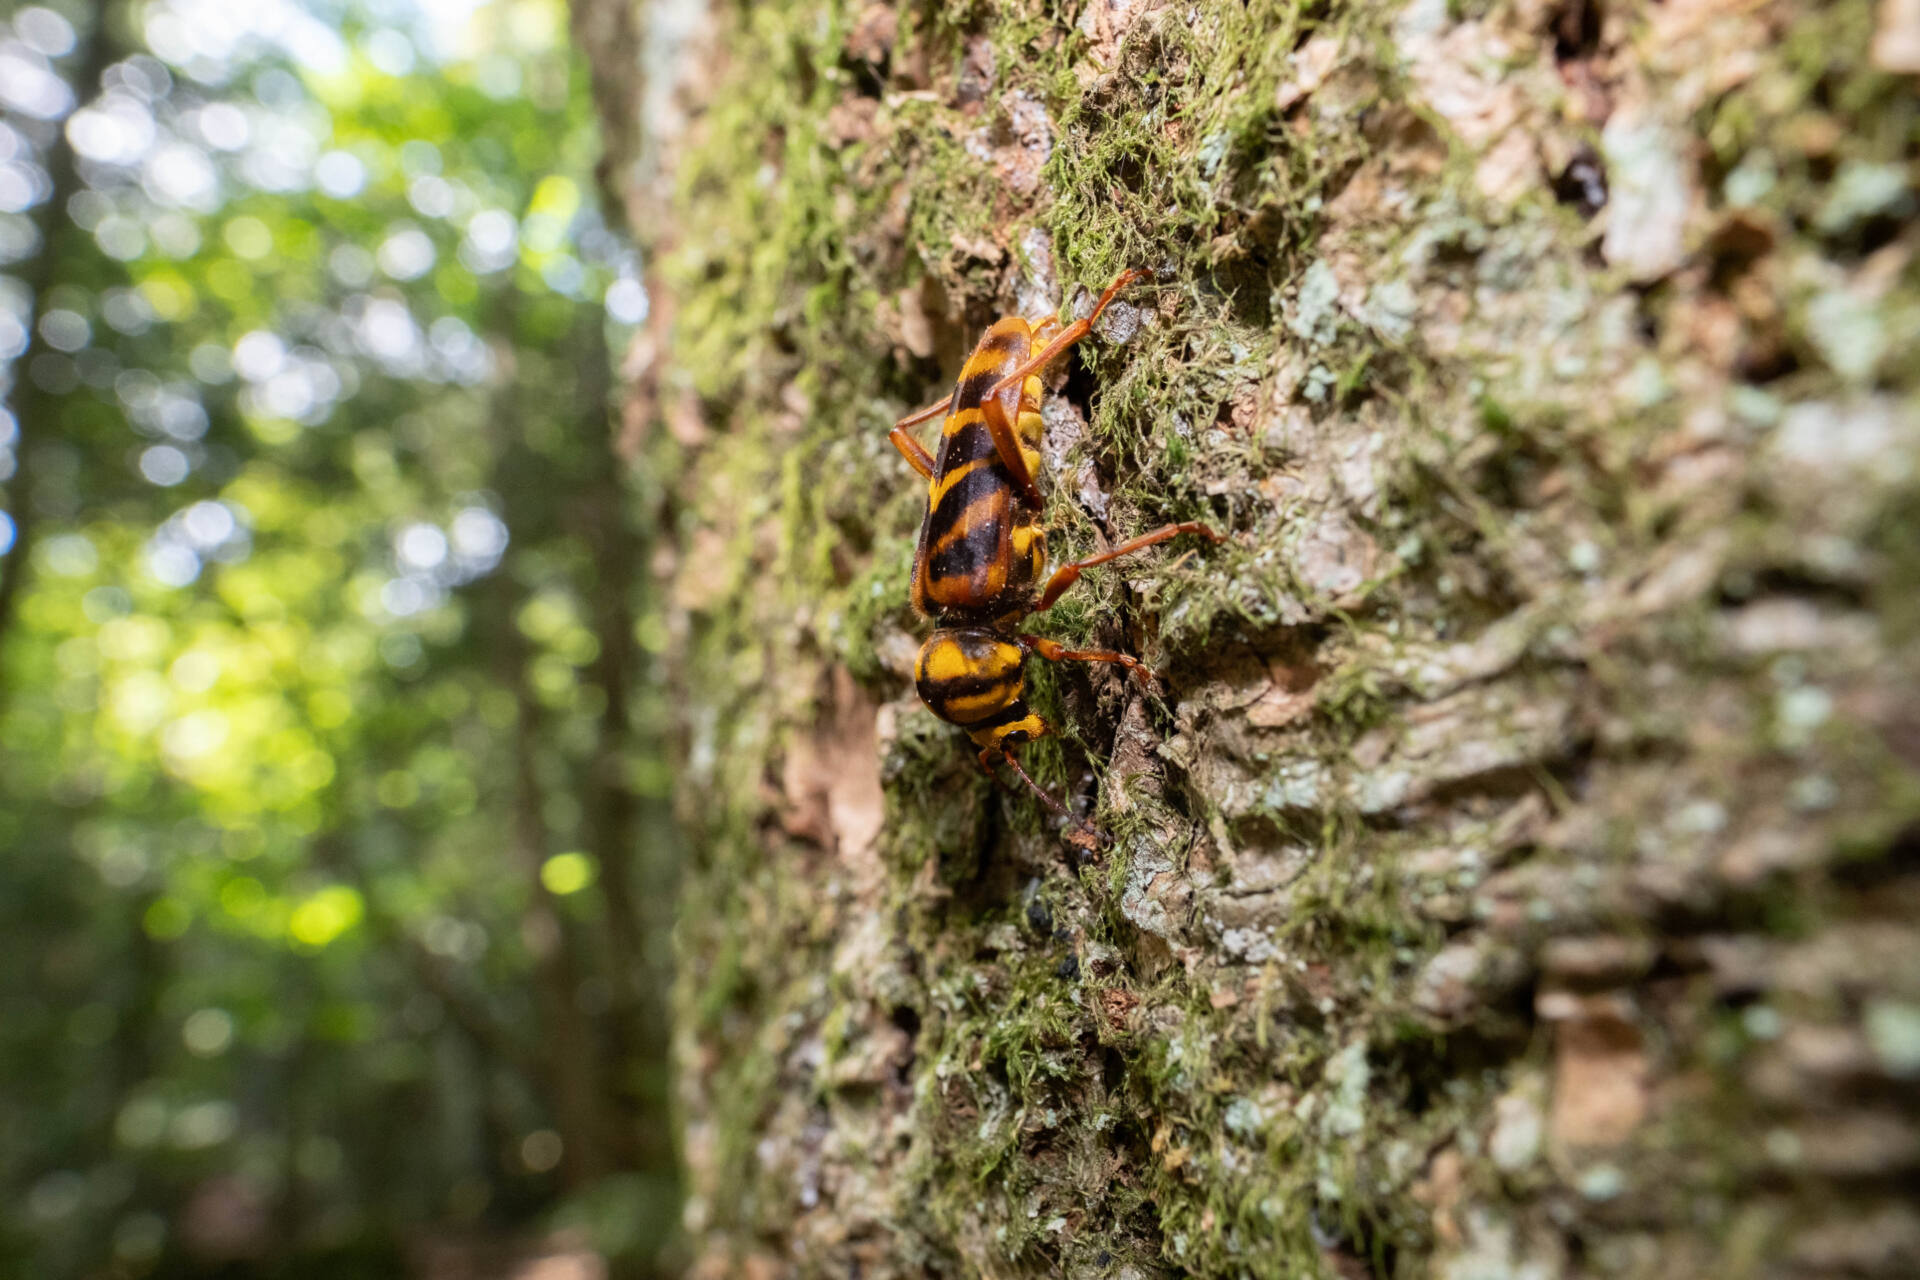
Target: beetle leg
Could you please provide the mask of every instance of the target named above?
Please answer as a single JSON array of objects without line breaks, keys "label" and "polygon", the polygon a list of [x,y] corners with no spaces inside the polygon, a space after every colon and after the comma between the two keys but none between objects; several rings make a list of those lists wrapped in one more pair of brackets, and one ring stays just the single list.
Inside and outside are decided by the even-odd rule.
[{"label": "beetle leg", "polygon": [[1050,578],[1035,608],[1036,612],[1050,607],[1062,594],[1076,583],[1084,570],[1170,539],[1182,533],[1198,533],[1215,542],[1223,541],[1223,536],[1201,522],[1184,522],[1166,526],[1122,543],[1102,553],[1060,566]]},{"label": "beetle leg", "polygon": [[1081,650],[1069,649],[1053,641],[1037,636],[1022,634],[1018,639],[1048,661],[1106,662],[1123,666],[1144,686],[1151,687],[1154,673],[1148,666],[1132,656],[1110,650]]},{"label": "beetle leg", "polygon": [[[997,763],[1013,763],[1013,757],[1002,748],[995,746],[983,747],[977,754],[976,759],[983,772],[997,785],[1011,793],[1015,790],[1000,776],[995,767]],[[1042,800],[1048,799],[1043,795]]]},{"label": "beetle leg", "polygon": [[1145,268],[1133,268],[1122,273],[1100,296],[1088,316],[1066,327],[1020,365],[1008,373],[988,391],[986,399],[991,402],[1010,387],[1017,385],[1027,376],[1040,370],[1067,349],[1087,336],[1096,320],[1124,287],[1140,279],[1151,277],[1153,273]]},{"label": "beetle leg", "polygon": [[902,427],[896,426],[890,431],[890,441],[907,461],[922,477],[931,480],[934,469],[934,460],[927,450]]},{"label": "beetle leg", "polygon": [[997,783],[1000,779],[996,773],[992,761],[992,757],[1006,758],[1005,753],[994,747],[984,747],[978,753],[976,759],[983,772]]},{"label": "beetle leg", "polygon": [[951,409],[952,396],[950,392],[947,397],[901,418],[895,424],[896,429],[911,427],[940,416]]},{"label": "beetle leg", "polygon": [[890,441],[915,470],[924,478],[932,479],[935,463],[931,455],[909,432],[909,428],[941,415],[951,409],[951,394],[947,399],[903,417],[895,423],[889,434]]},{"label": "beetle leg", "polygon": [[[1001,461],[1025,499],[1035,512],[1044,510],[1044,501],[1028,467],[1013,426],[1008,417],[1006,404],[1002,396],[991,394],[981,403],[983,419]],[[1019,392],[1016,387],[1013,396],[1017,413]]]}]

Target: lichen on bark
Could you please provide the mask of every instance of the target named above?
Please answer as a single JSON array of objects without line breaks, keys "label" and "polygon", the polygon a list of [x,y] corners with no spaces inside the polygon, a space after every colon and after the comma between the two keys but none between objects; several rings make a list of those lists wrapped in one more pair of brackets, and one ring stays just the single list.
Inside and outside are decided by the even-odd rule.
[{"label": "lichen on bark", "polygon": [[[1288,4],[1104,0],[907,7],[793,2],[641,7],[647,92],[601,95],[625,120],[614,166],[647,261],[653,315],[629,359],[628,448],[661,524],[667,606],[640,626],[680,711],[680,811],[697,851],[679,906],[676,1063],[697,1275],[1894,1276],[1920,1267],[1920,1219],[1900,1188],[1919,1166],[1920,714],[1916,227],[1912,9],[1897,0]],[[1103,671],[1042,674],[1039,704],[1064,733],[1029,752],[1038,778],[1086,810],[1111,843],[1083,862],[1032,800],[995,792],[912,696],[908,563],[924,494],[884,440],[891,420],[943,393],[969,343],[996,314],[1069,308],[1127,265],[1159,271],[1051,383],[1045,414],[1054,543],[1088,549],[1172,519],[1209,519],[1231,535],[1218,549],[1168,549],[1099,573],[1041,621],[1049,635],[1141,653],[1165,678],[1150,695]]]}]

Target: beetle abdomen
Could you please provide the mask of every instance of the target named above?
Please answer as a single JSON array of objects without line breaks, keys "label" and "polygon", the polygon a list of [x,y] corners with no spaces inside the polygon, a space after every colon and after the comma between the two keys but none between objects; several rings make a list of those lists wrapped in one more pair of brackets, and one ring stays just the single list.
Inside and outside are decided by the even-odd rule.
[{"label": "beetle abdomen", "polygon": [[[1026,321],[1011,316],[988,329],[963,369],[943,429],[915,560],[913,603],[918,610],[937,618],[947,614],[967,618],[1008,611],[1010,537],[1015,527],[1035,518],[1016,498],[1013,482],[986,423],[981,403],[987,390],[1028,355],[1030,333]],[[1036,429],[1032,441],[1021,437],[1021,448],[1030,470],[1039,463],[1037,421],[1028,425],[1020,414],[1022,429]],[[1008,392],[1003,401],[1011,413],[1019,414],[1020,397]],[[1030,390],[1023,382],[1021,395],[1037,394],[1038,380]]]}]

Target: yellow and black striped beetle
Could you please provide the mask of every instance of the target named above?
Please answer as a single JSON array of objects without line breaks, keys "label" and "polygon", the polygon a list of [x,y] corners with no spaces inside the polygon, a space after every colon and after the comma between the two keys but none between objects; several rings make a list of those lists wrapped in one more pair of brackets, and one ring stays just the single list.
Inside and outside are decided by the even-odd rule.
[{"label": "yellow and black striped beetle", "polygon": [[[1075,650],[1015,629],[1027,615],[1047,609],[1090,568],[1189,532],[1218,542],[1222,536],[1198,521],[1166,525],[1093,556],[1062,565],[1042,582],[1046,553],[1042,497],[1036,482],[1042,433],[1040,371],[1092,331],[1093,324],[1124,287],[1153,273],[1135,268],[1123,273],[1102,293],[1086,318],[1064,327],[1053,317],[1031,323],[1018,315],[1000,319],[986,331],[965,364],[949,398],[899,420],[891,430],[892,443],[928,484],[928,501],[913,562],[912,599],[915,608],[937,626],[919,652],[915,667],[917,692],[933,714],[964,729],[979,748],[978,761],[991,778],[999,762],[1007,763],[1048,808],[1064,815],[1065,807],[1033,783],[1011,750],[1050,732],[1047,723],[1028,708],[1024,698],[1025,664],[1031,653],[1052,660],[1117,663],[1147,685],[1152,672],[1136,658],[1110,650]],[[945,415],[936,459],[909,433],[911,426]]]}]

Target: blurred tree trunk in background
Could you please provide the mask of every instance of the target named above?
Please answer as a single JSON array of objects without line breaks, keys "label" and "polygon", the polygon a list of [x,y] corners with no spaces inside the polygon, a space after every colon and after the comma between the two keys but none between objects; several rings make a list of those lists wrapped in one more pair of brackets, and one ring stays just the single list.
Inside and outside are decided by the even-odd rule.
[{"label": "blurred tree trunk in background", "polygon": [[[1920,653],[1920,454],[1914,9],[1898,0],[1251,4],[1106,0],[923,5],[576,0],[611,151],[602,171],[645,251],[651,315],[630,352],[624,442],[658,519],[658,610],[637,624],[678,705],[680,812],[695,846],[679,902],[676,1071],[698,1276],[1898,1276],[1920,1269],[1920,1110]],[[1172,519],[1206,518],[1232,534],[1219,549],[1166,548],[1098,574],[1033,629],[1142,654],[1165,675],[1162,698],[1097,669],[1040,673],[1040,706],[1064,731],[1028,754],[1113,840],[1084,866],[1032,800],[991,790],[961,736],[917,707],[908,670],[926,626],[907,607],[908,562],[925,492],[884,438],[892,419],[946,392],[969,343],[998,314],[1040,315],[1136,264],[1160,268],[1053,382],[1046,413],[1054,548],[1079,553]]]},{"label": "blurred tree trunk in background", "polygon": [[[9,387],[8,404],[17,436],[11,443],[13,456],[20,460],[9,477],[11,533],[4,566],[0,566],[0,645],[6,642],[28,573],[37,530],[33,461],[36,430],[55,418],[64,393],[45,390],[28,377]],[[32,209],[32,225],[39,244],[47,248],[28,259],[17,278],[30,300],[26,321],[26,346],[17,358],[20,368],[30,368],[34,357],[45,352],[47,344],[38,332],[49,292],[60,283],[59,268],[74,241],[85,242],[86,232],[69,224],[63,216],[68,202],[80,186],[73,145],[63,130],[52,138],[45,158],[49,195]],[[113,7],[103,1],[90,6],[90,21],[81,29],[74,54],[74,83],[84,93],[96,92],[105,68],[124,52],[109,21],[114,15]],[[8,691],[0,683],[0,706]]]}]

